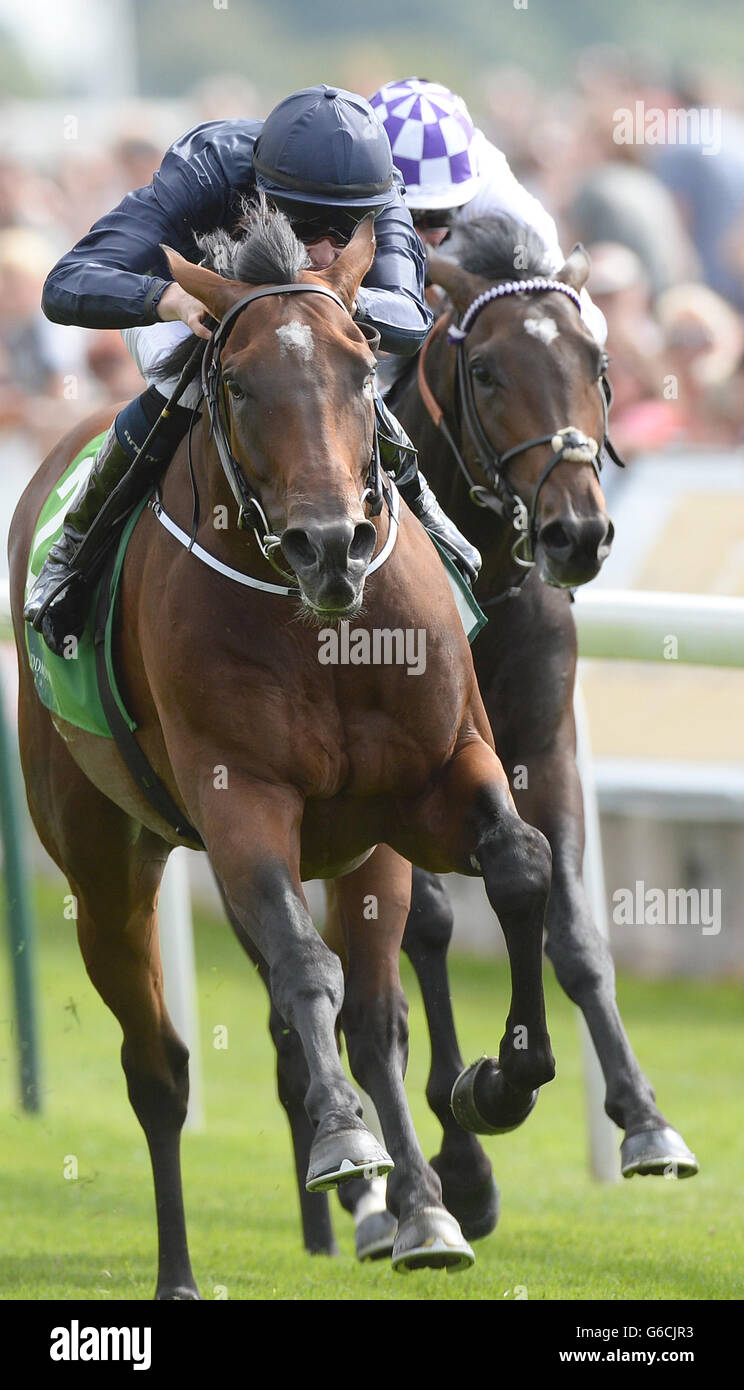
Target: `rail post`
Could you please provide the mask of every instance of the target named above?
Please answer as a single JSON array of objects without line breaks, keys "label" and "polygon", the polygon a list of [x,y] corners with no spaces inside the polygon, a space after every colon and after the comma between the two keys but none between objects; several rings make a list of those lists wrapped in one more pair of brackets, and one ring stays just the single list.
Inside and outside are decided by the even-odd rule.
[{"label": "rail post", "polygon": [[4,689],[0,678],[0,826],[3,844],[5,896],[13,983],[14,1011],[21,1105],[29,1112],[38,1112],[41,1108],[39,1059],[34,988],[34,942],[29,890],[29,879],[23,840],[23,820],[18,793],[17,754],[10,736],[6,717]]}]

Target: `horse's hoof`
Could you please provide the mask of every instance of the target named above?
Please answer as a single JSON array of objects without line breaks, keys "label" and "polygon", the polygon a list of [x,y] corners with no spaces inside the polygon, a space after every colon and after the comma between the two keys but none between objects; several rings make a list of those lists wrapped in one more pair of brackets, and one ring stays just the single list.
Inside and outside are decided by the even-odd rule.
[{"label": "horse's hoof", "polygon": [[170,1288],[166,1287],[156,1292],[155,1301],[201,1301],[201,1296],[195,1286],[175,1286]]},{"label": "horse's hoof", "polygon": [[392,1254],[392,1268],[400,1273],[421,1268],[446,1268],[450,1273],[469,1268],[475,1261],[474,1253],[464,1237],[458,1223],[453,1216],[442,1207],[429,1207],[409,1218],[399,1227]]},{"label": "horse's hoof", "polygon": [[392,1255],[398,1228],[397,1220],[391,1212],[386,1209],[371,1213],[363,1218],[355,1228],[355,1248],[358,1261],[382,1259]]},{"label": "horse's hoof", "polygon": [[[515,1097],[510,1094],[497,1061],[484,1056],[461,1073],[456,1080],[452,1090],[450,1103],[454,1117],[462,1128],[472,1133],[494,1135],[508,1133],[520,1126],[533,1110],[538,1098],[538,1090],[532,1091],[526,1106],[518,1101],[515,1107]],[[480,1112],[475,1100],[475,1085],[478,1074],[486,1062],[492,1070],[491,1085],[496,1087],[496,1100],[504,1102],[504,1118],[496,1125],[486,1120]]]},{"label": "horse's hoof", "polygon": [[680,1134],[670,1126],[640,1132],[626,1137],[621,1146],[621,1170],[624,1178],[630,1178],[637,1173],[641,1175],[658,1175],[680,1179],[694,1176],[700,1169],[695,1155],[691,1152]]},{"label": "horse's hoof", "polygon": [[393,1161],[375,1137],[365,1128],[356,1128],[337,1132],[316,1140],[312,1145],[306,1181],[307,1192],[323,1192],[351,1179],[370,1179],[390,1173],[394,1166]]},{"label": "horse's hoof", "polygon": [[492,1174],[484,1181],[465,1186],[457,1186],[443,1174],[434,1157],[430,1164],[438,1174],[442,1183],[442,1199],[447,1210],[458,1220],[464,1237],[469,1241],[481,1240],[491,1234],[497,1225],[500,1212],[500,1195],[498,1186]]},{"label": "horse's hoof", "polygon": [[[386,1179],[378,1178],[345,1190],[354,1198],[352,1207],[355,1226],[355,1249],[358,1260],[377,1260],[391,1255],[398,1227],[397,1219],[386,1207]],[[343,1203],[342,1188],[339,1192],[339,1198]]]}]

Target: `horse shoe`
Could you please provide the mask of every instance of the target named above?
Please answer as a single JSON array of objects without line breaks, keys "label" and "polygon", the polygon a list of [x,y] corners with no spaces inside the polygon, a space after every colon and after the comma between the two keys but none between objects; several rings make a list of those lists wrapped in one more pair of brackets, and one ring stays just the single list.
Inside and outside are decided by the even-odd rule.
[{"label": "horse shoe", "polygon": [[484,1055],[475,1063],[465,1069],[457,1078],[452,1089],[450,1103],[453,1115],[462,1128],[472,1133],[494,1135],[508,1133],[520,1126],[533,1110],[537,1102],[538,1090],[533,1090],[524,1112],[513,1122],[507,1125],[494,1126],[484,1119],[477,1107],[474,1094],[474,1089],[477,1076],[484,1063],[491,1063],[499,1073],[498,1063]]}]

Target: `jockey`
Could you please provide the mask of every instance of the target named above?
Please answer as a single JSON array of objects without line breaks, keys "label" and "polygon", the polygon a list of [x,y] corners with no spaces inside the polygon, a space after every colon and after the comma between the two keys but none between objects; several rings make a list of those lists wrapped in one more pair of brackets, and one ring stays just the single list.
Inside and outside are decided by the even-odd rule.
[{"label": "jockey", "polygon": [[[388,140],[365,98],[323,84],[297,92],[279,103],[264,122],[244,119],[206,122],[188,132],[167,151],[150,185],[131,192],[55,266],[44,285],[42,308],[51,321],[93,328],[119,328],[149,387],[118,414],[98,453],[86,489],[68,513],[63,531],[32,588],[23,616],[40,631],[51,650],[61,655],[67,635],[80,636],[86,620],[90,586],[97,572],[103,540],[93,524],[105,500],[117,487],[124,516],[154,481],[187,430],[200,389],[194,382],[162,423],[147,455],[131,465],[177,382],[157,375],[157,366],[189,332],[208,339],[207,309],[171,279],[161,242],[195,262],[200,257],[196,236],[221,227],[233,232],[243,198],[261,190],[288,219],[307,250],[312,270],[330,267],[364,215],[375,213],[376,254],[357,296],[354,319],[380,331],[382,350],[407,356],[419,349],[433,321],[424,296],[424,257],[394,169]],[[376,410],[382,463],[400,479],[402,494],[414,513],[437,538],[470,580],[476,579],[481,557],[445,516],[416,466],[411,442],[378,396]]]},{"label": "jockey", "polygon": [[[436,248],[457,223],[498,213],[505,213],[535,229],[543,241],[547,252],[546,275],[555,274],[565,263],[554,221],[535,197],[519,184],[504,155],[474,125],[464,100],[443,86],[414,77],[386,84],[370,98],[370,104],[387,131],[395,165],[405,183],[404,198],[421,239]],[[582,316],[597,340],[603,345],[608,332],[604,316],[582,288]]]}]

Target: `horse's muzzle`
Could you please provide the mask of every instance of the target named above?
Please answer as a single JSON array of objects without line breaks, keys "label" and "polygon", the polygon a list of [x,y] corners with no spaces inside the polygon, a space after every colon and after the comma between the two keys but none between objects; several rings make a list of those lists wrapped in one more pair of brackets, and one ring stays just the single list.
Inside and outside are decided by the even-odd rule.
[{"label": "horse's muzzle", "polygon": [[603,512],[591,517],[564,517],[547,522],[539,531],[538,546],[542,553],[548,581],[566,587],[571,587],[588,582],[595,577],[610,551],[614,535],[614,525]]},{"label": "horse's muzzle", "polygon": [[304,527],[293,526],[286,529],[281,538],[281,548],[297,577],[305,598],[315,611],[343,616],[344,612],[358,606],[366,572],[374,551],[377,538],[375,526],[369,521],[352,522],[349,518],[330,522],[314,522]]}]

